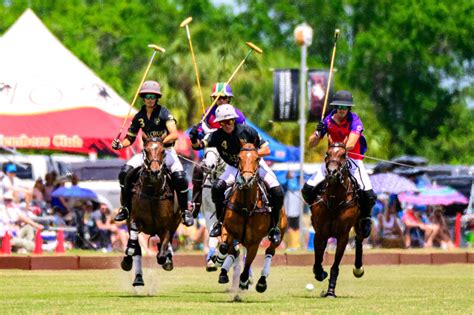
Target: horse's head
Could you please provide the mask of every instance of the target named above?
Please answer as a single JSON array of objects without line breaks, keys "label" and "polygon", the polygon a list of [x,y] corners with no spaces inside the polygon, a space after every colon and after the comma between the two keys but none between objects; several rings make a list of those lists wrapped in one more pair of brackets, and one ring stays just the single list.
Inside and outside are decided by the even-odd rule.
[{"label": "horse's head", "polygon": [[242,147],[239,154],[239,170],[242,182],[241,188],[249,188],[255,181],[257,176],[259,165],[260,158],[258,154],[258,151],[254,143],[245,143],[241,142]]},{"label": "horse's head", "polygon": [[346,164],[346,149],[343,143],[336,142],[331,144],[330,145],[326,153],[325,159],[326,169],[328,176],[329,181],[332,181],[340,177],[341,172]]},{"label": "horse's head", "polygon": [[145,156],[144,161],[144,165],[147,171],[156,177],[161,173],[163,163],[164,153],[164,149],[162,139],[157,137],[152,137],[146,139],[144,147]]}]

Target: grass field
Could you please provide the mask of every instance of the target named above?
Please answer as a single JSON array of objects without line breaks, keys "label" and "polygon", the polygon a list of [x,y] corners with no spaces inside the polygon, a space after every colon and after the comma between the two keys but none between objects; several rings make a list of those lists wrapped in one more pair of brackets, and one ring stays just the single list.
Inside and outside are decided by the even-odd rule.
[{"label": "grass field", "polygon": [[[247,292],[228,293],[225,289],[230,286],[217,284],[217,273],[206,273],[204,268],[177,268],[171,272],[165,272],[161,268],[145,269],[145,287],[135,291],[132,287],[133,274],[119,270],[41,271],[0,270],[0,314],[22,314],[26,313],[63,314],[82,313],[91,314],[102,313],[117,314],[121,313],[202,314],[314,314],[319,313],[342,314],[382,314],[393,313],[414,314],[425,313],[440,314],[474,314],[474,265],[414,265],[410,266],[366,266],[366,273],[362,279],[352,277],[352,266],[342,266],[336,291],[337,299],[321,299],[318,294],[327,287],[327,280],[321,284],[312,278],[311,267],[276,267],[271,270],[268,289],[264,294],[257,293],[253,287]],[[313,283],[316,288],[310,292],[305,290],[306,283]],[[242,302],[232,302],[236,294],[240,296]],[[255,268],[254,275],[260,275],[260,268]]]}]

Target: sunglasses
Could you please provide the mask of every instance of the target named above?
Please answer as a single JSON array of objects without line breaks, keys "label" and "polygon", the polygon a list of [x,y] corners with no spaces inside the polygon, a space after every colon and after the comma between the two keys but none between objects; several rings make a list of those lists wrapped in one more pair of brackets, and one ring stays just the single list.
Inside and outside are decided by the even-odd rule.
[{"label": "sunglasses", "polygon": [[350,109],[350,106],[347,106],[340,105],[336,106],[336,109],[341,110],[346,110]]},{"label": "sunglasses", "polygon": [[225,120],[220,122],[221,127],[222,126],[229,125],[233,125],[234,123],[234,119],[228,119],[230,120]]},{"label": "sunglasses", "polygon": [[144,99],[150,100],[151,99],[156,99],[159,97],[155,94],[145,94],[141,97]]}]

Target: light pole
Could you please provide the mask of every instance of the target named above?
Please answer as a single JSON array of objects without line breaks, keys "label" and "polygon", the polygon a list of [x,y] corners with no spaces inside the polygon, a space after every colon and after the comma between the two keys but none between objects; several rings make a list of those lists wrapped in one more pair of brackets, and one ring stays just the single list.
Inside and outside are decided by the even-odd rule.
[{"label": "light pole", "polygon": [[[301,48],[301,55],[300,76],[299,85],[300,89],[299,106],[300,143],[300,176],[299,180],[300,190],[304,184],[304,173],[303,168],[304,164],[305,142],[306,113],[306,86],[307,68],[306,64],[307,48],[312,43],[313,33],[313,29],[306,23],[302,23],[295,28],[294,33],[295,41]],[[301,199],[300,214],[300,229],[302,226],[303,210],[304,204]],[[301,233],[301,238],[303,242],[300,243],[304,245],[304,236]]]}]

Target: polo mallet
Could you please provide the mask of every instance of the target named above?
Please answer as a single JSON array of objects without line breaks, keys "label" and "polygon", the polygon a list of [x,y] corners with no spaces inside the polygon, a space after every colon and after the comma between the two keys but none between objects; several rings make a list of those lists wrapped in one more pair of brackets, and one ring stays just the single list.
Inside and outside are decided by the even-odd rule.
[{"label": "polo mallet", "polygon": [[181,21],[180,27],[185,27],[188,40],[192,57],[193,64],[197,83],[199,92],[202,110],[203,114],[205,112],[205,108],[202,90],[201,88],[198,70],[194,52],[190,33],[188,24],[192,21],[192,17],[187,17],[182,23]]},{"label": "polo mallet", "polygon": [[334,40],[334,44],[331,61],[330,66],[330,70],[329,74],[327,87],[325,95],[324,103],[322,112],[321,117],[321,122],[323,121],[325,114],[330,88],[333,71],[334,59],[335,59],[336,51],[336,47],[338,36],[339,38],[340,30],[338,29],[335,30]]},{"label": "polo mallet", "polygon": [[145,80],[150,69],[156,54],[158,51],[164,53],[165,49],[156,45],[152,44],[149,44],[148,47],[153,49],[154,50],[146,69],[138,88],[131,103],[127,114],[124,119],[119,132],[117,139],[120,139],[120,137],[126,122],[127,121],[129,116],[138,96],[140,90]]},{"label": "polo mallet", "polygon": [[[242,66],[246,60],[254,50],[256,52],[262,55],[263,51],[263,50],[257,46],[250,42],[246,42],[246,45],[251,48],[250,49],[244,58],[237,67],[226,82],[226,84],[230,84],[235,75]],[[214,99],[211,105],[207,111],[203,116],[203,117],[200,122],[201,125],[205,120],[209,113],[212,109],[216,103],[219,96],[215,98]]]}]

